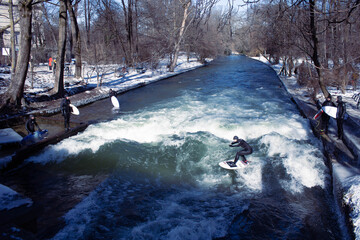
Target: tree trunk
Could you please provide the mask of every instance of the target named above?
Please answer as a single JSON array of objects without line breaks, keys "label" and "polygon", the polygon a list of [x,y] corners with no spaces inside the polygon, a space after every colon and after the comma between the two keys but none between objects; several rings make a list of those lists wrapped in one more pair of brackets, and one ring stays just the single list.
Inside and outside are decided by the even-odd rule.
[{"label": "tree trunk", "polygon": [[322,91],[324,96],[326,97],[330,94],[329,93],[324,82],[324,78],[322,72],[320,61],[319,62],[318,45],[319,45],[317,35],[317,30],[315,18],[315,11],[316,0],[309,0],[310,8],[310,21],[311,37],[313,44],[313,50],[312,59],[314,63],[319,79],[319,84],[320,88]]},{"label": "tree trunk", "polygon": [[82,60],[81,55],[81,40],[79,28],[77,21],[76,16],[74,9],[74,7],[71,2],[72,1],[67,1],[68,5],[68,10],[71,21],[71,27],[72,35],[74,46],[73,46],[75,57],[75,77],[77,78],[81,78],[82,74],[81,73]]},{"label": "tree trunk", "polygon": [[90,46],[90,32],[91,20],[90,5],[90,1],[88,0],[84,0],[84,13],[85,23],[86,39],[87,46]]},{"label": "tree trunk", "polygon": [[45,3],[41,3],[41,6],[43,14],[44,19],[45,19],[49,26],[51,31],[51,37],[55,44],[56,43],[57,45],[56,31],[52,24],[50,20],[44,4]]},{"label": "tree trunk", "polygon": [[10,27],[11,35],[10,39],[11,45],[11,74],[13,74],[15,73],[16,65],[16,57],[15,40],[15,27],[13,13],[13,4],[12,0],[9,0],[9,13]]},{"label": "tree trunk", "polygon": [[134,64],[133,44],[133,13],[132,15],[133,9],[133,2],[132,0],[128,0],[127,5],[126,5],[124,0],[121,0],[124,14],[125,22],[125,27],[127,35],[127,48],[128,46],[127,52],[129,53],[125,53],[125,56],[127,56],[126,61],[126,65],[131,66],[135,65]]},{"label": "tree trunk", "polygon": [[16,67],[16,71],[11,76],[11,81],[9,86],[7,90],[4,95],[1,106],[1,110],[5,107],[14,108],[19,108],[21,105],[21,99],[23,98],[24,86],[28,70],[28,66],[30,57],[32,32],[32,6],[33,0],[25,0],[19,2],[18,6],[20,18],[20,39],[19,54],[17,60]]},{"label": "tree trunk", "polygon": [[178,38],[175,44],[174,51],[174,57],[171,63],[169,70],[171,72],[173,72],[176,66],[179,52],[180,50],[180,45],[184,35],[185,31],[185,27],[186,21],[189,15],[189,9],[192,1],[188,0],[183,4],[184,10],[184,12],[182,22],[178,36]]},{"label": "tree trunk", "polygon": [[55,81],[54,88],[51,93],[58,95],[59,96],[63,96],[64,94],[64,71],[65,59],[66,39],[67,17],[67,1],[69,0],[61,0],[60,2],[59,17],[59,30],[58,51],[56,61],[56,66]]}]

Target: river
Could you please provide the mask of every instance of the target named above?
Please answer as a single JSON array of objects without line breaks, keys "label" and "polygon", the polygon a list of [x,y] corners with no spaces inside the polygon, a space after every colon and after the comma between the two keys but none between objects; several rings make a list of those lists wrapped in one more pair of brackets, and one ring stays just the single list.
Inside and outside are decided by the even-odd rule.
[{"label": "river", "polygon": [[[98,120],[83,132],[46,149],[39,154],[28,159],[27,162],[63,169],[81,175],[95,177],[106,172],[107,178],[79,203],[65,214],[65,224],[52,239],[252,239],[344,239],[332,195],[330,171],[325,164],[320,141],[313,136],[308,121],[301,116],[273,70],[262,63],[243,56],[231,56],[215,60],[208,66],[119,95],[121,107],[119,112],[111,110],[110,100],[106,99],[79,109],[86,120]],[[248,158],[250,164],[245,168],[235,171],[226,170],[219,167],[220,161],[233,159],[237,149],[228,147],[234,135],[244,139],[253,147],[254,151]]]}]

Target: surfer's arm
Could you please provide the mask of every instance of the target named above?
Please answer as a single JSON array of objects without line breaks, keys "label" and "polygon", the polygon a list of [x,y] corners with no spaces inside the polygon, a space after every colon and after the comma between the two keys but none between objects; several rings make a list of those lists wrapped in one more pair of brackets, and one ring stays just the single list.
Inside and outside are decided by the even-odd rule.
[{"label": "surfer's arm", "polygon": [[65,112],[65,104],[63,100],[61,103],[60,109],[61,108],[62,115],[64,116]]},{"label": "surfer's arm", "polygon": [[39,126],[35,120],[34,124],[37,128],[40,132],[41,130]]},{"label": "surfer's arm", "polygon": [[25,127],[28,132],[29,135],[31,132],[29,128],[29,121],[27,121],[25,125]]}]

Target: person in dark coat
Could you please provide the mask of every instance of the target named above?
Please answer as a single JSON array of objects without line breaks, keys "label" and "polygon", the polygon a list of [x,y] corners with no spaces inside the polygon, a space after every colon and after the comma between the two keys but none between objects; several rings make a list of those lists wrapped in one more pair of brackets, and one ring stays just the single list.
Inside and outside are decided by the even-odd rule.
[{"label": "person in dark coat", "polygon": [[337,98],[337,111],[336,116],[338,132],[338,139],[341,140],[343,139],[343,123],[346,111],[346,107],[344,101],[343,103],[342,98],[343,97],[339,96]]},{"label": "person in dark coat", "polygon": [[116,92],[114,90],[110,89],[109,92],[110,99],[112,96],[116,96]]},{"label": "person in dark coat", "polygon": [[25,127],[28,132],[28,134],[34,134],[35,132],[35,127],[39,128],[38,129],[38,131],[42,131],[41,130],[37,123],[34,115],[30,115],[28,120],[27,121],[25,125]]},{"label": "person in dark coat", "polygon": [[61,104],[61,108],[62,114],[64,118],[64,126],[66,130],[69,130],[70,126],[70,117],[72,110],[70,103],[71,103],[68,95],[65,95],[65,97],[62,101]]},{"label": "person in dark coat", "polygon": [[[329,124],[330,116],[324,113],[321,116],[321,130],[326,134],[328,134],[328,128]],[[336,106],[332,101],[332,96],[329,94],[326,99],[322,105],[322,107],[327,106],[331,106],[336,107]]]},{"label": "person in dark coat", "polygon": [[247,160],[244,155],[248,155],[252,153],[253,151],[252,147],[245,141],[242,139],[240,139],[236,136],[234,136],[233,139],[234,141],[228,146],[233,147],[242,147],[243,149],[237,152],[235,157],[234,162],[230,163],[231,162],[227,163],[232,167],[236,167],[236,164],[240,156],[241,156],[243,162],[246,164],[248,163]]}]

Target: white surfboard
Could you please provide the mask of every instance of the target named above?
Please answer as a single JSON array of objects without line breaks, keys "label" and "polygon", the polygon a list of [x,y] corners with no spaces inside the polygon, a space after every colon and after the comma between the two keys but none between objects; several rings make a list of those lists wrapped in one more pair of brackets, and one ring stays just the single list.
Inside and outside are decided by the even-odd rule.
[{"label": "white surfboard", "polygon": [[120,106],[118,99],[114,96],[113,97],[112,95],[111,100],[112,103],[115,108],[119,108]]},{"label": "white surfboard", "polygon": [[326,106],[322,107],[322,108],[326,114],[330,116],[331,117],[336,118],[337,108],[338,107],[330,106]]},{"label": "white surfboard", "polygon": [[231,167],[228,163],[229,162],[234,162],[231,160],[227,160],[229,161],[223,161],[219,163],[219,166],[225,169],[232,170],[242,169],[243,168],[247,166],[249,164],[246,164],[240,160],[237,163],[235,167]]},{"label": "white surfboard", "polygon": [[77,107],[72,104],[70,104],[70,106],[72,109],[72,114],[77,115],[81,114],[80,113]]}]

